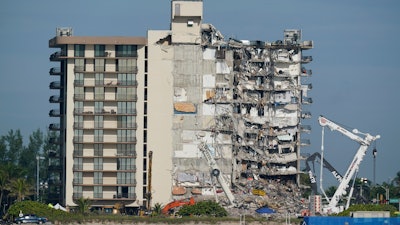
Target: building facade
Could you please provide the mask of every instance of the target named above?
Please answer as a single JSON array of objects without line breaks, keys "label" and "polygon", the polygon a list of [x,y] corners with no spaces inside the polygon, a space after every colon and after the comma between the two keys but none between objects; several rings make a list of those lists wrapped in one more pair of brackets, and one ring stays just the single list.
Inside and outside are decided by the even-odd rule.
[{"label": "building facade", "polygon": [[237,202],[259,197],[263,190],[263,182],[280,181],[299,184],[301,146],[308,146],[310,141],[302,139],[302,132],[310,132],[310,126],[303,125],[303,120],[312,117],[306,108],[312,101],[308,94],[312,84],[306,82],[312,71],[303,66],[312,60],[311,56],[303,56],[302,52],[313,47],[312,41],[301,41],[301,30],[285,30],[283,39],[275,42],[227,39],[211,24],[203,24],[203,1],[172,0],[171,5],[171,30],[149,30],[146,37],[83,37],[73,36],[71,28],[57,28],[57,35],[49,41],[49,46],[60,50],[51,55],[50,60],[59,63],[59,67],[51,68],[50,73],[58,78],[50,84],[50,89],[55,89],[60,93],[49,98],[60,107],[50,111],[50,116],[57,117],[60,123],[50,124],[50,129],[59,131],[59,139],[53,140],[59,147],[53,153],[52,168],[49,180],[51,193],[55,194],[53,199],[73,207],[80,197],[90,198],[95,206],[102,207],[122,203],[131,208],[150,207],[156,203],[166,204],[171,201],[195,196],[198,200],[217,197],[222,204],[227,202],[227,196],[218,192],[226,192],[215,174],[211,173],[213,166],[198,146],[205,145],[215,161],[223,178],[229,186]]}]

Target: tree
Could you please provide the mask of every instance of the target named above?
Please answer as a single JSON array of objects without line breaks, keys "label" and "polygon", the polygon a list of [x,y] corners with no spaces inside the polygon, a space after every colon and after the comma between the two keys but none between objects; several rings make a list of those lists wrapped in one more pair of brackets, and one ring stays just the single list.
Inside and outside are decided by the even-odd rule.
[{"label": "tree", "polygon": [[17,179],[12,179],[9,186],[8,185],[8,189],[10,192],[10,196],[16,197],[16,201],[19,202],[25,199],[25,197],[33,194],[33,185],[28,182],[27,181],[26,179],[22,178],[15,178]]},{"label": "tree", "polygon": [[152,215],[157,216],[161,215],[163,206],[161,206],[163,205],[159,203],[155,203],[155,204],[152,211]]},{"label": "tree", "polygon": [[86,198],[82,197],[78,199],[77,199],[75,203],[77,204],[77,208],[79,213],[84,214],[88,213],[91,206],[91,202],[89,198]]}]

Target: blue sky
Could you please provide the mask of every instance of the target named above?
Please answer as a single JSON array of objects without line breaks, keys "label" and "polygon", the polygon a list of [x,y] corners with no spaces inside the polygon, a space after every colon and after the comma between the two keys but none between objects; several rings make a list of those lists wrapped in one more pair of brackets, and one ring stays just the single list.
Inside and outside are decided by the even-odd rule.
[{"label": "blue sky", "polygon": [[[302,123],[312,125],[313,133],[303,137],[311,139],[312,145],[301,150],[310,153],[320,151],[321,129],[317,121],[320,114],[341,124],[373,134],[379,134],[383,137],[376,144],[378,151],[376,177],[378,183],[392,179],[400,169],[400,151],[397,141],[397,134],[400,123],[398,116],[400,95],[397,91],[400,80],[398,56],[400,52],[399,38],[400,34],[400,0],[352,0],[325,1],[315,0],[248,0],[244,1],[212,0],[204,0],[204,22],[214,24],[227,38],[232,37],[239,39],[272,41],[283,39],[283,29],[301,29],[303,33],[303,40],[314,40],[314,49],[303,52],[313,56],[314,61],[305,67],[314,71],[312,77],[304,82],[313,83],[313,88],[309,93],[315,103],[306,108],[313,113],[313,118]],[[48,40],[55,36],[56,27],[72,27],[76,36],[146,36],[147,30],[169,30],[170,14],[170,0],[151,0],[141,1],[119,0],[114,1],[104,0],[71,0],[67,1],[51,0],[26,1],[22,0],[1,0],[0,5],[0,48],[2,52],[0,56],[0,135],[4,135],[11,129],[20,129],[26,139],[37,128],[44,130],[54,119],[48,117],[49,110],[58,106],[48,103],[49,97],[57,93],[48,87],[50,82],[57,78],[48,75],[49,68],[57,65],[49,61],[49,55],[57,50],[48,48]],[[358,145],[337,132],[325,130],[325,154],[331,164],[344,174],[357,149]],[[373,165],[372,148],[370,148],[361,165],[359,176],[373,179]]]}]

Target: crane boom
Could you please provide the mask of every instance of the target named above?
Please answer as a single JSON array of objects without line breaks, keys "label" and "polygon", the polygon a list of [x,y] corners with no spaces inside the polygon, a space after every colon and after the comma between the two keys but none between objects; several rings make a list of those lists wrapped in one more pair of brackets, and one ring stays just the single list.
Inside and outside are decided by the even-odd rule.
[{"label": "crane boom", "polygon": [[198,146],[200,150],[201,150],[207,161],[211,169],[212,173],[212,175],[217,177],[217,179],[229,201],[230,205],[233,206],[235,205],[235,198],[230,189],[227,182],[226,181],[221,172],[220,169],[215,160],[211,155],[210,151],[207,145],[203,142],[201,142]]},{"label": "crane boom", "polygon": [[319,124],[324,127],[325,126],[329,127],[331,130],[335,130],[341,133],[360,144],[360,146],[356,153],[341,182],[334,195],[331,199],[325,211],[329,213],[335,213],[339,212],[337,205],[341,197],[346,194],[346,190],[351,179],[355,173],[358,169],[360,164],[361,163],[370,144],[375,140],[380,138],[380,135],[373,136],[367,133],[365,134],[361,133],[366,136],[362,138],[355,133],[360,133],[357,129],[352,132],[349,131],[337,124],[329,120],[322,116],[319,116]]}]

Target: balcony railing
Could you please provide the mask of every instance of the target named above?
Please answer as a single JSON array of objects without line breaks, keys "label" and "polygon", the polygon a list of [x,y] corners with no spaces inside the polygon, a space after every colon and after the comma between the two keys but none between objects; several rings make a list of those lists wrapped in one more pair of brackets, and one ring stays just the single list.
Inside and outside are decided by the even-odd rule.
[{"label": "balcony railing", "polygon": [[49,100],[50,103],[58,103],[62,102],[62,98],[59,97],[61,96],[54,95],[50,97]]},{"label": "balcony railing", "polygon": [[138,69],[137,66],[119,66],[117,69],[118,72],[135,73],[137,73]]},{"label": "balcony railing", "polygon": [[61,87],[61,85],[60,81],[54,81],[50,83],[49,88],[52,89],[60,89]]},{"label": "balcony railing", "polygon": [[60,130],[60,124],[54,123],[53,123],[49,125],[49,129],[52,130]]},{"label": "balcony railing", "polygon": [[67,52],[63,51],[58,51],[54,53],[50,55],[50,56],[49,60],[52,61],[56,61],[60,60],[60,57],[65,56],[63,57],[67,56]]},{"label": "balcony railing", "polygon": [[309,125],[301,125],[300,128],[301,132],[303,132],[310,133],[311,131],[311,126]]},{"label": "balcony railing", "polygon": [[313,60],[312,56],[302,56],[301,61],[303,63],[308,63],[312,61]]},{"label": "balcony railing", "polygon": [[301,118],[306,119],[313,117],[312,116],[311,112],[301,112]]},{"label": "balcony railing", "polygon": [[302,100],[302,104],[312,104],[313,101],[312,98],[307,97],[303,97]]},{"label": "balcony railing", "polygon": [[301,76],[311,76],[312,74],[312,70],[304,68],[305,67],[302,67],[301,72]]},{"label": "balcony railing", "polygon": [[50,69],[49,72],[50,75],[61,75],[62,73],[61,69],[59,68],[61,67],[54,67]]},{"label": "balcony railing", "polygon": [[51,117],[60,117],[61,116],[60,111],[61,110],[52,109],[54,110],[50,110],[49,115]]}]

